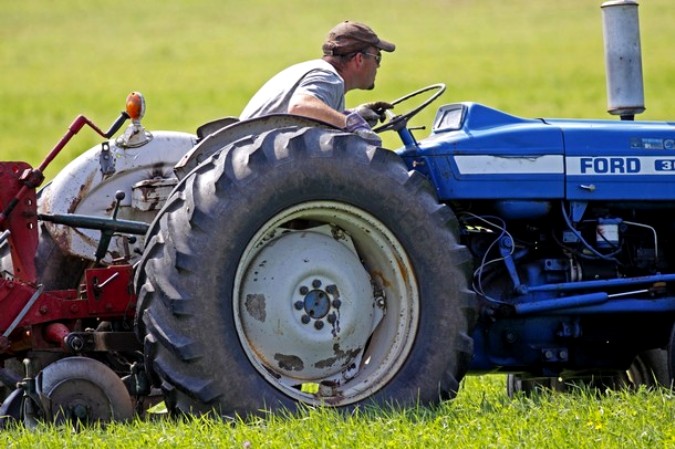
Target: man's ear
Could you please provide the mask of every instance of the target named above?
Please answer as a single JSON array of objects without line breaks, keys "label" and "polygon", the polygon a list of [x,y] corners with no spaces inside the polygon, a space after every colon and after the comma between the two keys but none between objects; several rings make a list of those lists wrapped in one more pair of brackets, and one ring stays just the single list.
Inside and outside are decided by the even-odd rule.
[{"label": "man's ear", "polygon": [[362,53],[358,52],[357,52],[352,59],[355,63],[357,68],[361,66],[363,64],[364,56]]}]

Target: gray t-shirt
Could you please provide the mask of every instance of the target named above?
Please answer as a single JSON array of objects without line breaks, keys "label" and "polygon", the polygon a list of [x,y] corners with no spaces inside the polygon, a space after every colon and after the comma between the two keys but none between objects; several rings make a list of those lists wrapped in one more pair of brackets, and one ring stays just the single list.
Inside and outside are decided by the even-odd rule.
[{"label": "gray t-shirt", "polygon": [[344,82],[342,78],[331,64],[321,59],[296,64],[283,70],[268,81],[260,89],[251,99],[240,115],[241,120],[272,114],[288,113],[289,102],[294,94],[298,93],[310,95],[319,99],[335,110],[340,111],[345,110],[344,87]]}]

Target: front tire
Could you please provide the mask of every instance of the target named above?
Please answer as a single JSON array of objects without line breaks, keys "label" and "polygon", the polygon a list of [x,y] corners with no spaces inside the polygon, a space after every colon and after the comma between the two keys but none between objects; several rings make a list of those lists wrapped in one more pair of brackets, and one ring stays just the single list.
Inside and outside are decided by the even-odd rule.
[{"label": "front tire", "polygon": [[146,340],[146,359],[177,411],[203,413],[213,410],[222,415],[259,413],[262,409],[295,408],[298,403],[351,407],[364,403],[401,405],[432,404],[454,396],[471,358],[472,344],[468,331],[474,320],[473,297],[467,288],[468,251],[456,242],[457,221],[448,207],[438,204],[426,180],[416,172],[409,173],[396,154],[370,146],[358,136],[331,129],[287,127],[274,130],[230,144],[183,179],[152,226],[137,277],[139,332]]},{"label": "front tire", "polygon": [[671,388],[673,384],[668,371],[666,351],[661,348],[644,351],[637,355],[627,370],[604,373],[599,372],[582,377],[560,378],[550,377],[528,378],[518,374],[508,374],[507,379],[507,394],[512,397],[521,392],[526,395],[546,390],[566,392],[574,388],[586,387],[603,391],[607,389],[613,390],[646,388],[651,389],[660,387]]}]

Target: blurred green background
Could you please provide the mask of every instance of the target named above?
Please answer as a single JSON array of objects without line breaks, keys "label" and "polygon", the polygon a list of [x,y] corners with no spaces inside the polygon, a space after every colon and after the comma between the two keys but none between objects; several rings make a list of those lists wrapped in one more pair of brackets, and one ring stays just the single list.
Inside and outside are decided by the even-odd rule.
[{"label": "blurred green background", "polygon": [[[122,109],[127,93],[137,89],[145,95],[148,109],[144,123],[149,129],[165,129],[192,132],[202,123],[225,115],[237,115],[259,86],[280,69],[295,62],[317,57],[327,31],[340,21],[347,19],[368,23],[382,37],[398,44],[395,54],[385,54],[374,91],[349,93],[347,106],[370,100],[391,100],[424,85],[442,82],[449,86],[441,100],[419,116],[412,124],[430,124],[438,104],[474,100],[526,117],[613,118],[607,114],[600,0],[543,1],[539,0],[394,0],[292,1],[254,0],[138,1],[44,0],[0,1],[0,156],[3,160],[20,159],[36,164],[62,135],[75,116],[81,112],[105,129]],[[673,55],[675,7],[674,0],[642,0],[639,7],[647,110],[639,119],[669,120],[675,115],[669,109],[675,94],[675,59]],[[50,177],[69,160],[101,140],[89,130],[81,132],[46,174]],[[399,146],[394,134],[384,138],[389,147]]]}]

